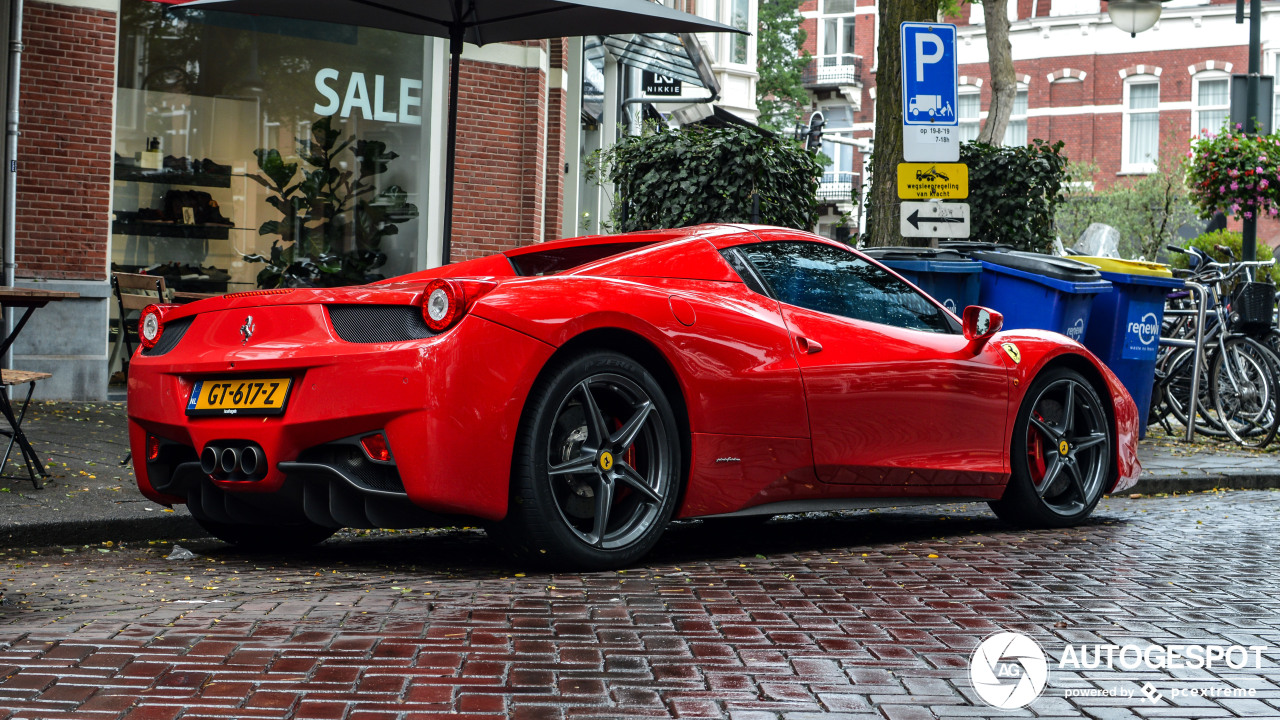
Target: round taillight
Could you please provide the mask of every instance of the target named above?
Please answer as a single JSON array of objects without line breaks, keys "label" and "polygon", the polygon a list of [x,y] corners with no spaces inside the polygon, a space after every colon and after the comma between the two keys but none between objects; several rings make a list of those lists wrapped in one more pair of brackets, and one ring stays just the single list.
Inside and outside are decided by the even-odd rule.
[{"label": "round taillight", "polygon": [[463,313],[462,300],[461,294],[455,286],[447,281],[439,279],[435,279],[428,284],[424,293],[422,309],[424,321],[431,330],[438,332],[445,330],[455,322]]},{"label": "round taillight", "polygon": [[154,348],[158,342],[163,332],[162,312],[160,307],[156,305],[151,305],[143,310],[139,322],[139,338],[144,348],[149,349]]}]

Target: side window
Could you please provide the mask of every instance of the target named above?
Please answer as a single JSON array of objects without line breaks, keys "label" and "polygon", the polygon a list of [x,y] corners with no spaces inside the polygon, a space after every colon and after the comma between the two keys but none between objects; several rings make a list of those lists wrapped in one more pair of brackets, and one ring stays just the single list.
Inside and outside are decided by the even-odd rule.
[{"label": "side window", "polygon": [[874,323],[930,332],[953,333],[957,331],[950,318],[937,306],[902,281],[850,252],[820,243],[798,241],[794,242],[770,242],[738,247],[772,293],[781,302],[816,311]]}]

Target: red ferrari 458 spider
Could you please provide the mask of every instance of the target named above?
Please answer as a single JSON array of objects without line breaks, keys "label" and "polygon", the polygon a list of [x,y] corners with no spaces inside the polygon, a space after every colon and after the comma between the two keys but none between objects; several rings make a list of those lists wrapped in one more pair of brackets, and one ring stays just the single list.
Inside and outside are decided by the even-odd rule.
[{"label": "red ferrari 458 spider", "polygon": [[744,516],[960,500],[986,500],[1001,518],[1025,526],[1064,526],[1086,519],[1104,493],[1131,487],[1138,475],[1136,406],[1115,376],[1081,345],[1053,332],[1001,331],[999,313],[969,306],[960,318],[886,268],[852,249],[807,233],[774,228],[712,225],[684,229],[554,241],[355,288],[254,290],[186,305],[148,307],[139,323],[144,346],[130,363],[128,404],[130,438],[139,486],[149,498],[167,505],[185,503],[196,520],[223,541],[270,548],[319,542],[339,528],[422,527],[448,516],[482,522],[506,547],[526,557],[583,569],[626,565],[649,551],[672,518]]}]

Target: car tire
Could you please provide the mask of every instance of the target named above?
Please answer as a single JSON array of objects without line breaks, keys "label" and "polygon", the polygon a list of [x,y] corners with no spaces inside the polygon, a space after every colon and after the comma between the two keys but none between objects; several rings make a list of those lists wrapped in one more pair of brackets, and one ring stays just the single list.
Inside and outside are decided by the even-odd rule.
[{"label": "car tire", "polygon": [[998,517],[1008,523],[1024,527],[1068,527],[1079,523],[1089,516],[1104,493],[1113,460],[1115,441],[1105,405],[1089,382],[1079,372],[1061,367],[1048,370],[1033,381],[1019,409],[1011,441],[1011,476],[1002,499],[988,503]]},{"label": "car tire", "polygon": [[530,394],[522,416],[513,459],[511,503],[505,520],[493,535],[518,557],[545,565],[587,570],[620,567],[636,561],[654,547],[674,512],[681,484],[682,462],[678,427],[671,404],[654,376],[633,359],[615,352],[593,351],[569,359],[549,369]]}]

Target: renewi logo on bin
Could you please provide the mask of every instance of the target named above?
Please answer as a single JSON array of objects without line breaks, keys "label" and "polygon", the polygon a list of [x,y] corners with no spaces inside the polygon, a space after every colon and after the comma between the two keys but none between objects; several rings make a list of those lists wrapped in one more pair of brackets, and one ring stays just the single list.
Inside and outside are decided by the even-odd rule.
[{"label": "renewi logo on bin", "polygon": [[1077,342],[1083,342],[1085,327],[1085,319],[1082,317],[1078,317],[1073,324],[1067,327],[1065,333],[1068,337]]},{"label": "renewi logo on bin", "polygon": [[1144,360],[1154,358],[1158,350],[1160,329],[1159,314],[1160,307],[1153,303],[1135,303],[1130,304],[1126,321],[1124,343],[1121,356],[1124,359]]}]

